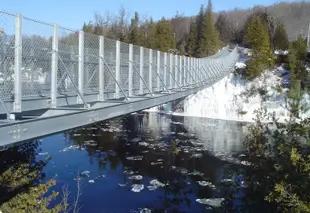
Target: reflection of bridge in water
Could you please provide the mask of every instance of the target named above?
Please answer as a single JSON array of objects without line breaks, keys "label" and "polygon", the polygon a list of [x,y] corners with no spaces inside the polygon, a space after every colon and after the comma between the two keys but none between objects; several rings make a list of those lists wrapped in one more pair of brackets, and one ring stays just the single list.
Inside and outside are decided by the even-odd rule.
[{"label": "reflection of bridge in water", "polygon": [[[0,146],[10,145],[19,142],[112,118],[152,107],[191,95],[213,84],[228,74],[233,68],[239,56],[237,48],[231,49],[227,46],[216,54],[206,58],[194,58],[170,54],[125,43],[82,32],[71,31],[65,28],[41,22],[6,12],[0,10],[0,17],[6,20],[4,32],[0,34],[0,69],[1,75],[0,100],[0,114],[2,119],[0,126]],[[44,29],[44,33],[50,32],[49,36],[32,33],[37,29]],[[43,76],[37,76],[40,71]]]}]

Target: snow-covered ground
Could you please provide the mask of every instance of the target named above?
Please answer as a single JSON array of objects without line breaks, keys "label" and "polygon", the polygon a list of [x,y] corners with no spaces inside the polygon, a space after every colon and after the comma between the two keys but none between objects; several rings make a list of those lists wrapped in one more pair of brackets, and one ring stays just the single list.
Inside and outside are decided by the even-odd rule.
[{"label": "snow-covered ground", "polygon": [[[275,113],[277,118],[283,122],[284,120],[289,118],[289,113],[285,106],[285,93],[288,89],[282,89],[282,91],[277,90],[282,83],[283,79],[277,75],[279,71],[275,70],[272,71],[266,71],[263,76],[251,82],[240,78],[239,76],[232,73],[231,74],[212,86],[201,91],[194,95],[188,97],[184,104],[184,113],[181,115],[188,116],[205,117],[219,119],[245,121],[251,122],[255,116],[255,110],[259,109],[261,105],[261,98],[259,94],[253,96],[248,98],[243,94],[253,88],[262,87],[266,89],[269,97],[265,103],[268,113]],[[310,104],[310,99],[309,95],[304,95],[303,101]],[[310,117],[310,111],[302,115],[304,117]],[[182,114],[174,113],[178,116]],[[278,68],[282,71],[284,70]]]}]

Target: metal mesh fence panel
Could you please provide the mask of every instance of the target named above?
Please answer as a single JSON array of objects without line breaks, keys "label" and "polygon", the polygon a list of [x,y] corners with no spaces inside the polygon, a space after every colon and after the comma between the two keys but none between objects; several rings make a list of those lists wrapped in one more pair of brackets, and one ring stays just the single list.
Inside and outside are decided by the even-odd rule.
[{"label": "metal mesh fence panel", "polygon": [[44,23],[24,17],[23,16],[22,25],[22,90],[22,97],[31,96],[50,96],[51,61],[52,41],[50,35],[54,34],[53,33],[53,26],[49,24]]},{"label": "metal mesh fence panel", "polygon": [[60,27],[58,33],[58,70],[57,74],[58,92],[61,94],[76,94],[77,92],[74,83],[77,87],[78,83],[78,71],[79,49],[79,34],[77,31],[73,31],[62,27]]},{"label": "metal mesh fence panel", "polygon": [[84,36],[84,42],[85,52],[84,57],[85,55],[84,62],[84,75],[85,79],[84,82],[84,91],[85,93],[89,93],[98,92],[99,90],[99,36],[98,36],[91,34],[85,33]]},{"label": "metal mesh fence panel", "polygon": [[133,68],[133,87],[134,89],[138,89],[139,87],[140,78],[138,73],[140,72],[140,47],[135,45],[133,45],[133,62],[135,66]]},{"label": "metal mesh fence panel", "polygon": [[156,72],[158,72],[157,69],[157,51],[154,51],[153,49],[152,54],[152,86],[154,89],[158,86],[155,85],[157,85],[156,81],[157,83],[156,79],[157,81],[157,76]]},{"label": "metal mesh fence panel", "polygon": [[128,85],[129,67],[129,44],[121,42],[120,45],[120,80],[120,84],[124,90],[126,90],[128,89]]},{"label": "metal mesh fence panel", "polygon": [[111,75],[112,73],[115,77],[116,53],[116,41],[114,40],[109,39],[105,38],[104,41],[104,58],[106,63],[105,66],[105,87],[107,91],[115,91],[115,83],[112,76]]},{"label": "metal mesh fence panel", "polygon": [[159,73],[161,78],[163,82],[160,82],[160,88],[161,90],[165,88],[164,87],[163,83],[165,78],[164,73],[165,64],[164,63],[164,52],[161,52],[160,55],[160,68]]},{"label": "metal mesh fence panel", "polygon": [[15,16],[12,14],[2,11],[0,11],[0,99],[12,99],[14,92],[14,56],[15,36],[15,32],[14,28]]}]

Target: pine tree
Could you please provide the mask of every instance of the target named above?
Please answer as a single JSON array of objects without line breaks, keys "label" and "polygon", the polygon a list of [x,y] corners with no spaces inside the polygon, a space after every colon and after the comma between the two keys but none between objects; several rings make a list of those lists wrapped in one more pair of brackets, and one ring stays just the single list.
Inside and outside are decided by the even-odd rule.
[{"label": "pine tree", "polygon": [[251,21],[247,27],[246,32],[244,39],[247,44],[251,47],[252,51],[252,55],[253,57],[249,63],[248,68],[246,75],[251,78],[254,78],[260,75],[263,71],[265,69],[272,66],[273,64],[274,58],[273,60],[273,55],[270,48],[270,43],[268,33],[262,22],[260,17],[259,16],[255,16],[252,21]]},{"label": "pine tree", "polygon": [[207,56],[211,55],[216,53],[220,46],[219,33],[218,33],[214,24],[213,17],[212,4],[211,0],[209,0],[208,3],[205,14],[204,19],[205,30],[204,31],[205,35],[204,50],[204,55]]},{"label": "pine tree", "polygon": [[289,46],[288,36],[283,23],[282,23],[277,26],[274,37],[274,44],[276,49],[281,50],[287,50]]},{"label": "pine tree", "polygon": [[204,18],[205,14],[204,13],[204,9],[203,5],[201,5],[200,10],[197,17],[196,22],[196,33],[194,28],[193,30],[196,34],[196,38],[195,39],[196,43],[195,46],[195,50],[193,54],[193,56],[197,57],[201,57],[204,56],[205,50],[205,46],[204,46],[206,42],[204,41],[206,40],[205,35],[205,22]]},{"label": "pine tree", "polygon": [[165,52],[169,51],[171,49],[175,49],[175,42],[174,35],[172,29],[171,23],[165,19],[163,18],[156,24],[155,39],[155,44],[154,48]]},{"label": "pine tree", "polygon": [[142,45],[142,35],[139,28],[139,15],[136,11],[133,19],[131,19],[131,22],[127,38],[127,42],[136,45]]},{"label": "pine tree", "polygon": [[303,89],[304,89],[306,85],[305,82],[310,80],[308,71],[306,69],[307,48],[307,46],[305,40],[301,37],[303,36],[299,35],[298,39],[292,43],[292,44],[289,50],[289,64],[291,77],[292,79],[301,81],[301,85]]},{"label": "pine tree", "polygon": [[187,48],[188,56],[191,56],[192,57],[196,55],[197,43],[197,25],[196,23],[192,23],[190,26],[189,36],[188,39],[187,44]]},{"label": "pine tree", "polygon": [[156,25],[158,24],[154,23],[154,22],[152,18],[146,23],[147,28],[146,26],[146,31],[144,33],[145,41],[144,43],[145,47],[153,49],[155,49],[156,43],[155,45],[156,33]]},{"label": "pine tree", "polygon": [[179,44],[178,47],[178,48],[180,55],[185,55],[185,45],[186,47],[185,41],[186,40],[182,39]]},{"label": "pine tree", "polygon": [[230,26],[231,24],[228,20],[225,12],[221,12],[215,24],[216,28],[219,33],[220,37],[220,40],[225,44],[229,44],[233,39],[233,35],[232,30]]}]

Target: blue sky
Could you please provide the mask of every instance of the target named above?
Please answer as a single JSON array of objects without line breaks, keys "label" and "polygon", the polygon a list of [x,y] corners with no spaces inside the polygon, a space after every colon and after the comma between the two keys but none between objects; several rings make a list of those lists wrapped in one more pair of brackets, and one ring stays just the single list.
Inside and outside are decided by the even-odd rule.
[{"label": "blue sky", "polygon": [[[132,12],[137,11],[144,16],[151,16],[155,19],[159,19],[163,16],[168,17],[175,15],[177,10],[185,15],[193,15],[197,13],[201,4],[206,4],[208,0],[130,0],[3,0],[1,3],[0,9],[15,13],[19,12],[28,17],[52,23],[57,23],[71,29],[78,29],[82,26],[83,22],[87,22],[93,19],[94,12],[104,13],[105,11],[109,11],[116,14],[121,5],[122,6]],[[215,11],[232,9],[236,8],[247,8],[257,4],[264,5],[271,4],[278,1],[272,0],[213,0],[213,6]],[[1,23],[1,16],[0,18],[0,25]]]}]

